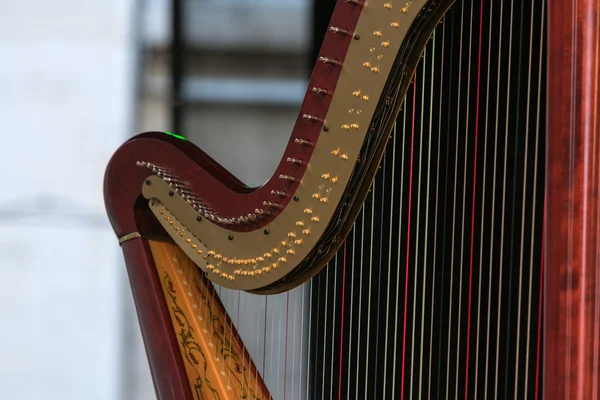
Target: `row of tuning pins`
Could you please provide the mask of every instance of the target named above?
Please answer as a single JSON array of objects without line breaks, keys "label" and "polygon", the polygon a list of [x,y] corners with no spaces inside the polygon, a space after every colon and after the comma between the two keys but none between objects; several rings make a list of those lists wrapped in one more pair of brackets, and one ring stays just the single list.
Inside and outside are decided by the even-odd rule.
[{"label": "row of tuning pins", "polygon": [[[244,216],[229,218],[224,217],[217,213],[210,207],[206,205],[174,175],[165,168],[153,163],[147,162],[137,162],[136,166],[145,167],[149,169],[164,181],[172,191],[171,195],[176,193],[189,205],[203,217],[212,221],[227,225],[233,225],[237,226],[245,224],[252,223],[262,220],[266,216],[271,215],[270,211],[262,209],[256,209],[254,213],[248,214]],[[275,205],[274,203],[264,202],[264,205],[269,206]]]},{"label": "row of tuning pins", "polygon": [[221,219],[221,216],[215,213],[213,209],[203,204],[202,200],[200,199],[190,190],[173,174],[165,168],[156,164],[142,161],[135,164],[138,166],[148,168],[166,183],[171,190],[169,195],[178,194],[189,205],[193,208],[203,217],[211,220],[217,222]]}]

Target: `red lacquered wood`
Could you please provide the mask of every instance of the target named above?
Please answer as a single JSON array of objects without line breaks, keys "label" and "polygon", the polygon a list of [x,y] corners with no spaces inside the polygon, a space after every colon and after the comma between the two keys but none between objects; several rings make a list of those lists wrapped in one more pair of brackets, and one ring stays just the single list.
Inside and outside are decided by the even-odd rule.
[{"label": "red lacquered wood", "polygon": [[[151,174],[149,170],[136,166],[136,161],[146,161],[165,167],[175,175],[185,180],[186,186],[201,197],[204,203],[210,206],[216,213],[228,218],[244,216],[264,208],[263,201],[277,202],[281,205],[281,209],[272,209],[273,214],[256,223],[238,226],[223,226],[229,230],[246,231],[258,229],[270,222],[292,198],[305,171],[307,162],[300,166],[286,162],[287,157],[309,161],[314,147],[295,144],[297,138],[308,140],[315,144],[323,128],[323,121],[314,122],[303,118],[304,114],[324,118],[328,111],[341,71],[341,67],[317,62],[313,71],[298,117],[281,161],[272,178],[259,188],[247,188],[213,160],[189,142],[177,140],[169,136],[155,132],[140,135],[125,143],[113,156],[106,171],[104,189],[106,206],[113,227],[118,236],[135,231],[135,222],[131,212],[133,205],[140,193],[144,178]],[[327,32],[319,55],[343,63],[353,36]],[[350,32],[354,31],[363,7],[339,0],[331,21],[331,26],[340,27]],[[294,176],[296,180],[292,183],[279,179],[280,175]],[[331,94],[323,95],[313,92],[313,87],[325,89]],[[271,191],[285,191],[288,195],[284,198],[272,195]],[[244,151],[237,148],[232,143],[232,151]]]},{"label": "red lacquered wood", "polygon": [[598,123],[600,108],[598,101],[600,81],[599,71],[600,53],[599,33],[600,3],[596,0],[548,1],[549,14],[548,112],[547,163],[547,207],[545,271],[545,360],[544,399],[572,399],[592,400],[598,398],[600,382],[599,358],[600,352],[600,172],[600,133]]},{"label": "red lacquered wood", "polygon": [[139,321],[157,397],[162,400],[182,400],[193,399],[183,362],[181,358],[178,344],[164,298],[154,262],[147,240],[139,238],[125,242],[122,246]]}]

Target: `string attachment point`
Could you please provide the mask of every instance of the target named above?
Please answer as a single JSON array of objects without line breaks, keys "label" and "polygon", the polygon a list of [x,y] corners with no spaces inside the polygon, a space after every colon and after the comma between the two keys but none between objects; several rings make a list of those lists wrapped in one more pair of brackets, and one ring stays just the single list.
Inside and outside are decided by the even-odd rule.
[{"label": "string attachment point", "polygon": [[263,205],[267,207],[280,208],[280,204],[271,202],[265,201],[264,200]]},{"label": "string attachment point", "polygon": [[350,33],[346,30],[341,28],[335,27],[331,26],[333,27],[330,27],[330,31],[331,31],[337,34],[341,34],[345,36],[349,34]]},{"label": "string attachment point", "polygon": [[316,87],[313,87],[312,90],[313,92],[321,95],[325,95],[329,94],[329,92],[328,90]]},{"label": "string attachment point", "polygon": [[318,117],[311,115],[307,114],[303,114],[302,118],[313,122],[318,122],[320,119]]},{"label": "string attachment point", "polygon": [[292,176],[284,175],[280,175],[279,177],[280,179],[285,180],[289,182],[294,182],[295,180],[296,179]]},{"label": "string attachment point", "polygon": [[323,62],[323,63],[332,65],[337,66],[339,66],[341,63],[338,61],[334,59],[329,59],[331,58],[321,56],[320,58],[319,56],[319,61]]},{"label": "string attachment point", "polygon": [[284,197],[286,196],[286,192],[285,191],[273,190],[271,192],[272,195],[281,196],[279,197]]},{"label": "string attachment point", "polygon": [[298,159],[292,158],[287,158],[287,162],[297,165],[302,165],[303,163],[303,161]]},{"label": "string attachment point", "polygon": [[297,144],[299,144],[305,146],[310,146],[310,141],[303,139],[297,138],[293,141]]}]

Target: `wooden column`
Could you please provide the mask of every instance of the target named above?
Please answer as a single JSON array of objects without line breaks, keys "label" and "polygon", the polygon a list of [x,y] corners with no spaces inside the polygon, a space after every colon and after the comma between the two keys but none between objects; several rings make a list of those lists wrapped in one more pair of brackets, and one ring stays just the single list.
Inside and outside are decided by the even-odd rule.
[{"label": "wooden column", "polygon": [[600,134],[599,130],[600,44],[600,3],[596,0],[549,1],[548,41],[548,119],[545,246],[545,367],[544,399],[597,399],[600,394],[600,339]]}]

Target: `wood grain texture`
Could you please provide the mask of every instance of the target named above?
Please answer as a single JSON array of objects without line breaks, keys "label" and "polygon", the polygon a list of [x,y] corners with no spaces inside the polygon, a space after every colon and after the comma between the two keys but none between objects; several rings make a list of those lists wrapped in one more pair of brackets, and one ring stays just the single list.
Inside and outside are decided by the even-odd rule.
[{"label": "wood grain texture", "polygon": [[600,135],[598,121],[600,109],[598,101],[600,52],[599,48],[600,4],[597,0],[549,1],[548,122],[547,153],[547,195],[545,241],[545,376],[544,398],[549,399],[597,399],[599,394],[600,298]]},{"label": "wood grain texture", "polygon": [[175,336],[170,317],[162,291],[155,265],[147,239],[139,238],[124,243],[122,247],[135,304],[157,397],[161,400],[182,400],[193,399],[182,358],[180,356],[177,339]]},{"label": "wood grain texture", "polygon": [[212,284],[176,244],[150,240],[149,245],[152,252],[170,315],[173,330],[178,340],[178,353],[183,360],[191,391],[195,399],[205,399],[222,400],[233,398],[238,399],[261,400],[270,399],[270,395],[257,369]]}]

